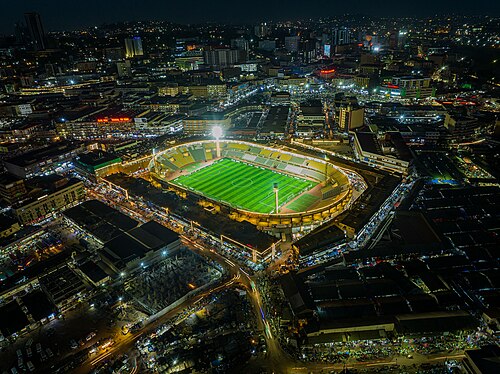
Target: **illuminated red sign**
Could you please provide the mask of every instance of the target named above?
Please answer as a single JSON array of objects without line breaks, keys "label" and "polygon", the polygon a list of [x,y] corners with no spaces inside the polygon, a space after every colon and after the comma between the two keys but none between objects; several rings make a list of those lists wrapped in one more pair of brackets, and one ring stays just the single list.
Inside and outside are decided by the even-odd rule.
[{"label": "illuminated red sign", "polygon": [[128,117],[113,117],[109,118],[108,117],[104,118],[98,118],[97,121],[99,123],[107,123],[111,122],[114,123],[129,122],[131,119]]},{"label": "illuminated red sign", "polygon": [[320,70],[320,73],[323,74],[333,74],[335,71],[335,69],[329,69],[327,70]]}]

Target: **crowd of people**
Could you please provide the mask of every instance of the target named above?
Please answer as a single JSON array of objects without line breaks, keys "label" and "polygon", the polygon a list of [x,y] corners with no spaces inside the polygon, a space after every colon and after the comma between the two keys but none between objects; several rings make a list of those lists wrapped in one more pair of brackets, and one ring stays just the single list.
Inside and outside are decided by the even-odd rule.
[{"label": "crowd of people", "polygon": [[368,340],[348,342],[338,342],[321,344],[317,344],[313,346],[304,346],[298,354],[298,358],[304,361],[310,361],[335,363],[348,362],[360,362],[378,359],[404,357],[413,359],[413,355],[422,355],[426,356],[439,353],[453,355],[466,349],[473,349],[492,342],[489,336],[478,331],[459,334],[452,334],[429,337],[404,338],[391,340],[387,339]]}]

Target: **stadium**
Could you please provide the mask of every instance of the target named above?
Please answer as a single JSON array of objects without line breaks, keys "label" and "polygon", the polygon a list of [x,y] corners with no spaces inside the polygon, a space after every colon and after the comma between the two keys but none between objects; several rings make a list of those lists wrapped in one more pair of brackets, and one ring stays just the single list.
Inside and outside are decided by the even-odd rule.
[{"label": "stadium", "polygon": [[198,203],[214,213],[226,214],[235,221],[248,221],[262,230],[275,235],[307,231],[342,212],[352,198],[353,190],[349,179],[343,171],[328,161],[276,148],[243,141],[222,139],[224,140],[204,140],[176,145],[154,155],[149,166],[152,175],[165,188],[172,189],[182,196],[189,194],[197,197]]}]

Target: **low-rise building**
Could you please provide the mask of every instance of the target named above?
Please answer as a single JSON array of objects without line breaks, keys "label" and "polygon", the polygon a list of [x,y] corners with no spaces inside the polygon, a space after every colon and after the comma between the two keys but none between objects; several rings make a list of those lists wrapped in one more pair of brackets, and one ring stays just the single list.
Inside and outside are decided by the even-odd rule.
[{"label": "low-rise building", "polygon": [[83,199],[85,195],[84,183],[80,180],[75,178],[70,179],[52,175],[36,182],[34,190],[30,192],[31,197],[13,206],[14,213],[21,224],[26,224],[38,221],[62,210]]},{"label": "low-rise building", "polygon": [[61,142],[63,143],[57,143],[38,149],[27,152],[27,153],[4,160],[4,164],[8,172],[21,178],[29,178],[43,173],[54,168],[59,164],[70,161],[78,154],[84,150],[84,146],[81,144]]},{"label": "low-rise building", "polygon": [[444,125],[450,134],[453,142],[467,142],[476,140],[480,133],[480,128],[478,119],[471,117],[454,115],[447,113],[444,121]]},{"label": "low-rise building", "polygon": [[465,350],[465,357],[463,363],[464,372],[468,374],[483,374],[496,373],[500,365],[500,348],[496,345],[488,345],[476,350]]},{"label": "low-rise building", "polygon": [[80,277],[75,272],[75,271],[66,264],[53,268],[39,278],[39,282],[42,289],[56,306],[60,312],[70,309],[78,299],[86,294],[87,288]]},{"label": "low-rise building", "polygon": [[24,180],[8,173],[0,175],[0,197],[9,204],[12,204],[20,200],[26,196],[27,192]]},{"label": "low-rise building", "polygon": [[121,165],[122,159],[114,154],[99,150],[96,150],[79,155],[74,161],[75,167],[86,176],[93,180],[97,180],[111,174],[116,173],[121,171],[120,167]]},{"label": "low-rise building", "polygon": [[180,247],[180,239],[178,234],[153,220],[140,226],[123,233],[106,243],[103,249],[100,253],[100,256],[105,263],[117,273],[125,271],[130,272],[152,264],[160,258],[168,256],[177,251]]},{"label": "low-rise building", "polygon": [[77,267],[78,270],[86,280],[94,286],[98,287],[103,285],[110,280],[110,276],[96,263],[91,260],[82,264]]},{"label": "low-rise building", "polygon": [[410,99],[413,98],[417,99],[435,96],[435,88],[431,86],[431,78],[426,77],[406,76],[395,77],[378,87],[378,92],[383,95],[391,97],[398,97]]},{"label": "low-rise building", "polygon": [[297,117],[297,123],[295,132],[297,136],[302,137],[311,137],[317,134],[322,134],[326,123],[326,117],[322,103],[318,99],[307,103],[301,104]]},{"label": "low-rise building", "polygon": [[229,128],[231,124],[230,118],[226,117],[221,113],[211,113],[206,115],[188,117],[183,119],[183,125],[184,133],[188,135],[206,135],[211,134],[213,126],[219,126],[225,129]]},{"label": "low-rise building", "polygon": [[290,93],[285,91],[279,91],[281,92],[276,92],[272,93],[271,98],[271,103],[275,104],[288,105],[290,104]]},{"label": "low-rise building", "polygon": [[353,132],[354,144],[354,148],[356,155],[359,160],[372,166],[381,168],[389,171],[396,172],[406,175],[410,165],[411,157],[404,142],[399,133],[391,133],[387,141],[391,142],[392,147],[388,147],[377,139],[376,134],[369,132]]},{"label": "low-rise building", "polygon": [[10,236],[20,230],[20,226],[18,222],[16,220],[6,216],[2,214],[1,216],[0,214],[0,238],[5,238]]},{"label": "low-rise building", "polygon": [[263,121],[262,126],[258,131],[261,138],[283,138],[285,134],[290,118],[290,106],[274,106],[270,108],[270,109],[265,120]]}]

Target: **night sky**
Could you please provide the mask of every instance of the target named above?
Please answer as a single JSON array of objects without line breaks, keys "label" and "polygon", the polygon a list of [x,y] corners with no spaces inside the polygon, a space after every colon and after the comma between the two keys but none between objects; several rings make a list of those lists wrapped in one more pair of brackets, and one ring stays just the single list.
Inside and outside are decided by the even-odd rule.
[{"label": "night sky", "polygon": [[13,26],[16,21],[23,19],[23,12],[36,11],[41,14],[46,30],[74,29],[82,26],[97,25],[108,22],[159,19],[182,23],[192,23],[206,21],[216,21],[236,23],[275,19],[279,20],[345,14],[361,14],[381,16],[426,16],[436,14],[487,14],[496,16],[500,14],[500,2],[491,0],[464,1],[460,0],[388,0],[384,1],[376,0],[301,0],[186,0],[82,0],[3,0],[0,15],[0,32],[9,34],[13,32]]}]

